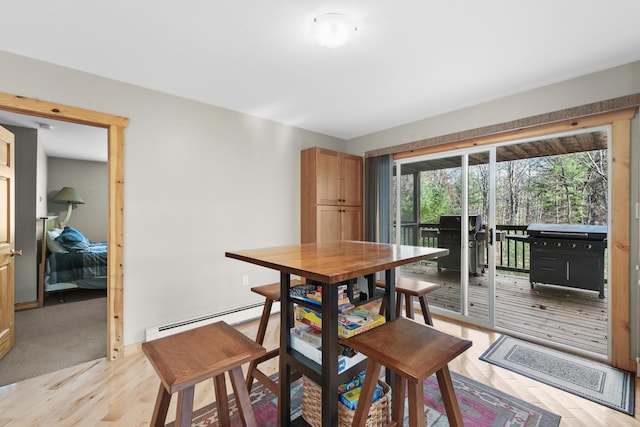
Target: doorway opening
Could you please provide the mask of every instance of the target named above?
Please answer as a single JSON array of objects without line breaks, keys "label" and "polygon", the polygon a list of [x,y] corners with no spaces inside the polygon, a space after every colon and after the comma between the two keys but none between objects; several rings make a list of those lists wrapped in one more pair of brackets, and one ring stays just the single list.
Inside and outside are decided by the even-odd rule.
[{"label": "doorway opening", "polygon": [[124,129],[128,123],[128,119],[123,117],[83,109],[9,94],[0,93],[0,109],[20,114],[42,117],[104,128],[108,129],[108,215],[109,219],[107,240],[109,248],[108,255],[107,290],[107,360],[113,360],[124,357],[123,336],[124,315],[123,310],[123,238],[124,152]]}]

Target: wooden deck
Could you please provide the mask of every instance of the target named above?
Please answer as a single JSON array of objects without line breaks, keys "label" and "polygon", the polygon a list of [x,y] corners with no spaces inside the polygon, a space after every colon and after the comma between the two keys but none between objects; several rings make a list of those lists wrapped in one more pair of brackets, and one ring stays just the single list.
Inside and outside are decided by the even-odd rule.
[{"label": "wooden deck", "polygon": [[[605,286],[605,299],[599,299],[597,292],[549,285],[537,285],[531,290],[528,274],[511,275],[498,272],[496,279],[496,326],[517,333],[586,351],[605,356],[607,355],[608,322],[607,299],[607,290]],[[400,269],[399,275],[414,277],[441,284],[442,288],[428,295],[430,306],[443,308],[460,313],[460,272],[443,270],[439,272],[432,261],[420,264],[413,264]],[[469,316],[476,319],[488,319],[488,281],[486,273],[469,279]]]}]

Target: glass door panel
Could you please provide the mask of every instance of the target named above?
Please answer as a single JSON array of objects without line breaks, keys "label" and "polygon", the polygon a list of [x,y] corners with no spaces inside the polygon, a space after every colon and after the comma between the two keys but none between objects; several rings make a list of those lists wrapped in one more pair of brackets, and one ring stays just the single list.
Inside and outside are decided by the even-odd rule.
[{"label": "glass door panel", "polygon": [[449,254],[434,260],[424,261],[406,266],[399,270],[399,275],[417,278],[442,285],[440,289],[429,294],[429,303],[436,311],[442,309],[460,316],[473,317],[479,323],[487,325],[492,311],[491,298],[493,294],[493,273],[495,269],[493,258],[492,234],[493,230],[492,202],[494,195],[492,164],[494,150],[486,150],[446,156],[419,158],[396,163],[396,171],[401,177],[396,183],[396,214],[402,221],[402,229],[396,232],[397,241],[406,244],[417,244],[428,247],[448,248]]},{"label": "glass door panel", "polygon": [[[609,154],[607,149],[609,139],[608,128],[596,128],[506,144],[497,147],[496,184],[496,221],[504,238],[499,242],[496,257],[498,268],[496,284],[495,327],[511,334],[551,342],[557,345],[601,355],[608,353],[607,249],[594,250],[605,245],[598,237],[606,232],[608,222]],[[604,298],[599,298],[599,292],[591,285],[596,282],[604,284]]]},{"label": "glass door panel", "polygon": [[495,268],[494,256],[494,219],[493,215],[494,185],[494,170],[492,166],[495,162],[492,158],[493,150],[480,152],[470,153],[468,159],[468,192],[467,203],[470,221],[469,228],[469,282],[467,300],[467,315],[476,319],[480,324],[489,325],[493,308],[490,303],[492,299]]},{"label": "glass door panel", "polygon": [[468,261],[464,250],[462,237],[466,224],[460,220],[463,207],[463,181],[462,156],[438,158],[414,160],[396,164],[394,178],[396,193],[394,205],[396,218],[400,218],[401,227],[395,229],[396,241],[403,244],[418,245],[429,247],[440,247],[449,249],[449,255],[435,260],[424,261],[405,266],[398,271],[398,275],[415,278],[440,284],[441,288],[428,296],[431,306],[461,314],[465,305],[463,301],[464,291],[468,278],[462,275]]}]

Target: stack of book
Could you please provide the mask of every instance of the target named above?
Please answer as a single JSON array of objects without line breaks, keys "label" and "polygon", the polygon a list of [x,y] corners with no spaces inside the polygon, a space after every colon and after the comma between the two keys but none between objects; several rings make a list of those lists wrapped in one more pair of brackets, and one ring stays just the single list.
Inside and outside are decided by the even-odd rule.
[{"label": "stack of book", "polygon": [[[317,286],[312,289],[309,288],[309,285],[299,285],[291,288],[290,292],[290,296],[319,306],[322,302],[322,286]],[[341,312],[354,308],[354,306],[351,302],[348,296],[348,287],[346,284],[338,285],[338,311]]]},{"label": "stack of book", "polygon": [[354,308],[338,315],[338,332],[341,337],[350,337],[385,323],[385,317],[377,313],[371,312],[362,308]]},{"label": "stack of book", "polygon": [[[318,364],[322,365],[322,339],[320,331],[307,325],[301,325],[290,329],[291,345],[292,348],[311,360]],[[354,352],[350,349],[340,345],[340,354],[337,355],[338,359],[338,374],[350,368],[366,358],[363,354]]]},{"label": "stack of book", "polygon": [[[354,308],[338,315],[338,336],[347,338],[382,324],[385,322],[385,317],[376,313],[360,308]],[[297,305],[294,310],[297,320],[317,330],[322,330],[322,318],[320,313],[305,307]]]}]

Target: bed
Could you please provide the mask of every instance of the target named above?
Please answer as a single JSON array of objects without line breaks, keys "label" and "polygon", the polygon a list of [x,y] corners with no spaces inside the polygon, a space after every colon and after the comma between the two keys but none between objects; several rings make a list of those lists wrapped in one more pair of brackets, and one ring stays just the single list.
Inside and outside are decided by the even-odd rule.
[{"label": "bed", "polygon": [[92,242],[78,230],[68,226],[63,229],[57,228],[57,217],[42,217],[41,259],[39,269],[39,293],[38,297],[39,305],[43,304],[44,296],[51,292],[61,292],[76,289],[107,289],[107,242]]}]

